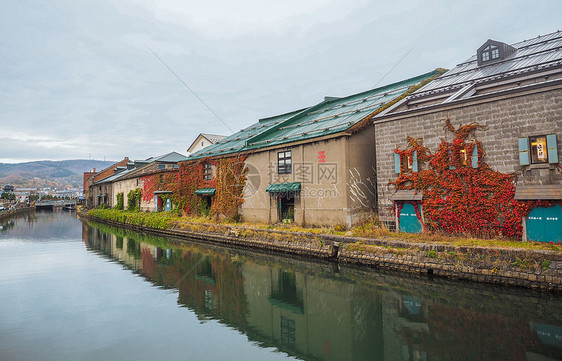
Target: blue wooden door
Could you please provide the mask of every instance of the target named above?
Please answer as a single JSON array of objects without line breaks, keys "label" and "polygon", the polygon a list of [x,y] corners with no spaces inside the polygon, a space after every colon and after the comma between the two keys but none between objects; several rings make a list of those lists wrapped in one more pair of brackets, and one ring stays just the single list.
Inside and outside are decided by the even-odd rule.
[{"label": "blue wooden door", "polygon": [[[421,233],[423,228],[421,223],[419,219],[417,218],[415,210],[414,205],[407,203],[405,203],[399,215],[399,231],[406,233]],[[420,207],[419,204],[415,206]],[[421,207],[420,210],[421,213]]]},{"label": "blue wooden door", "polygon": [[537,207],[532,210],[526,218],[527,239],[530,241],[551,242],[562,242],[562,206],[557,205],[552,207]]}]

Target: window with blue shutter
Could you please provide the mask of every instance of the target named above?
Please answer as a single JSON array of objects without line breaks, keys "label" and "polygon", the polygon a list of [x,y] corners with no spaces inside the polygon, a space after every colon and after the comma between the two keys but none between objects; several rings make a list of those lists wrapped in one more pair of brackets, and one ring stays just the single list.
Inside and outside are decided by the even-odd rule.
[{"label": "window with blue shutter", "polygon": [[519,151],[519,159],[521,165],[538,164],[557,164],[559,161],[557,141],[557,137],[556,134],[550,134],[548,135],[543,135],[524,137],[518,139]]},{"label": "window with blue shutter", "polygon": [[520,165],[528,165],[530,164],[529,151],[529,147],[528,138],[524,137],[526,138],[519,138],[518,140],[519,154],[519,159]]},{"label": "window with blue shutter", "polygon": [[557,139],[556,134],[551,134],[546,136],[548,160],[549,163],[554,164],[558,163],[558,158]]},{"label": "window with blue shutter", "polygon": [[475,144],[473,149],[471,158],[472,164],[472,168],[477,168],[478,166],[478,151],[477,144]]},{"label": "window with blue shutter", "polygon": [[400,173],[400,154],[399,154],[395,152],[394,155],[394,163],[395,173]]},{"label": "window with blue shutter", "polygon": [[417,150],[414,150],[413,154],[412,155],[412,171],[414,172],[418,172],[418,167],[417,154]]},{"label": "window with blue shutter", "polygon": [[456,169],[456,166],[453,165],[453,161],[452,152],[450,148],[448,151],[449,167],[449,169],[452,170]]}]

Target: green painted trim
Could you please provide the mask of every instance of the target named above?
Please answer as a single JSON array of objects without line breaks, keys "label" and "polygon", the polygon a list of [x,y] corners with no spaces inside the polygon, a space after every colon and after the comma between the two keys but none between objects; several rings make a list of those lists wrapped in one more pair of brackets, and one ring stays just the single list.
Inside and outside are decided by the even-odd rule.
[{"label": "green painted trim", "polygon": [[301,183],[299,182],[294,182],[292,183],[283,183],[271,184],[267,187],[266,192],[273,193],[294,192],[300,191],[301,189]]},{"label": "green painted trim", "polygon": [[200,195],[214,195],[216,191],[216,188],[204,188],[200,189],[197,189],[195,192],[195,194]]}]

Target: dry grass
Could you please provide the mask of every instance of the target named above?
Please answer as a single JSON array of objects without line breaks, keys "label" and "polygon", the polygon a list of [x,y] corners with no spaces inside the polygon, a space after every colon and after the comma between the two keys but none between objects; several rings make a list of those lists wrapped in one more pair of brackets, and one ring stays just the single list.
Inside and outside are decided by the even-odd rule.
[{"label": "dry grass", "polygon": [[220,221],[207,217],[195,217],[183,216],[178,219],[178,224],[185,223],[192,223],[214,225],[222,225],[234,227],[240,227],[252,229],[266,229],[290,232],[303,232],[307,233],[358,237],[406,241],[412,243],[432,243],[465,247],[514,248],[520,248],[532,250],[544,250],[562,252],[562,243],[525,242],[509,239],[502,238],[486,239],[480,239],[469,236],[452,236],[443,234],[433,233],[409,234],[392,232],[382,225],[373,215],[365,218],[355,226],[347,230],[343,227],[339,225],[331,227],[303,227],[292,224],[275,224],[275,225],[260,223],[240,222],[235,222],[226,220]]}]

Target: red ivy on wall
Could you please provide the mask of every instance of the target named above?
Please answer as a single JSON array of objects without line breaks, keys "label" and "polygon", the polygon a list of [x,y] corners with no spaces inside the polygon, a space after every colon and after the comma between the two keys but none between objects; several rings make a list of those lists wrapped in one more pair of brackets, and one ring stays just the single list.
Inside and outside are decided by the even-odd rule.
[{"label": "red ivy on wall", "polygon": [[[199,215],[203,198],[195,193],[196,189],[207,188],[216,188],[215,194],[212,196],[211,215],[216,216],[223,215],[229,218],[235,217],[238,213],[239,208],[243,202],[243,191],[246,179],[247,170],[244,162],[247,156],[236,156],[228,158],[212,159],[203,159],[190,162],[180,162],[178,172],[150,175],[143,178],[143,186],[142,190],[143,200],[150,201],[154,191],[168,190],[172,192],[171,197],[174,203],[188,215]],[[210,164],[214,167],[213,178],[209,180],[204,180],[204,164]]]},{"label": "red ivy on wall", "polygon": [[175,189],[179,180],[179,174],[176,170],[172,172],[165,172],[144,176],[142,178],[142,186],[141,190],[142,196],[142,200],[147,202],[151,201],[154,196],[153,192],[158,191],[169,191]]},{"label": "red ivy on wall", "polygon": [[[408,145],[406,149],[395,149],[401,160],[401,172],[396,180],[390,182],[399,190],[415,190],[424,194],[422,202],[424,219],[423,228],[432,231],[442,231],[452,234],[463,234],[489,238],[499,236],[514,238],[520,238],[522,233],[522,216],[527,216],[534,207],[547,207],[559,202],[537,201],[518,201],[514,200],[516,173],[506,174],[493,170],[484,160],[485,154],[482,143],[475,138],[475,130],[487,130],[478,123],[467,124],[455,129],[447,117],[444,129],[448,130],[456,136],[450,143],[443,139],[436,153],[432,153],[423,146],[421,140],[408,137]],[[418,172],[414,172],[408,168],[408,157],[412,157],[417,152]],[[477,147],[478,165],[473,169],[471,158],[475,146]],[[422,220],[421,214],[415,206],[417,217]],[[402,209],[400,203],[397,208]]]}]

